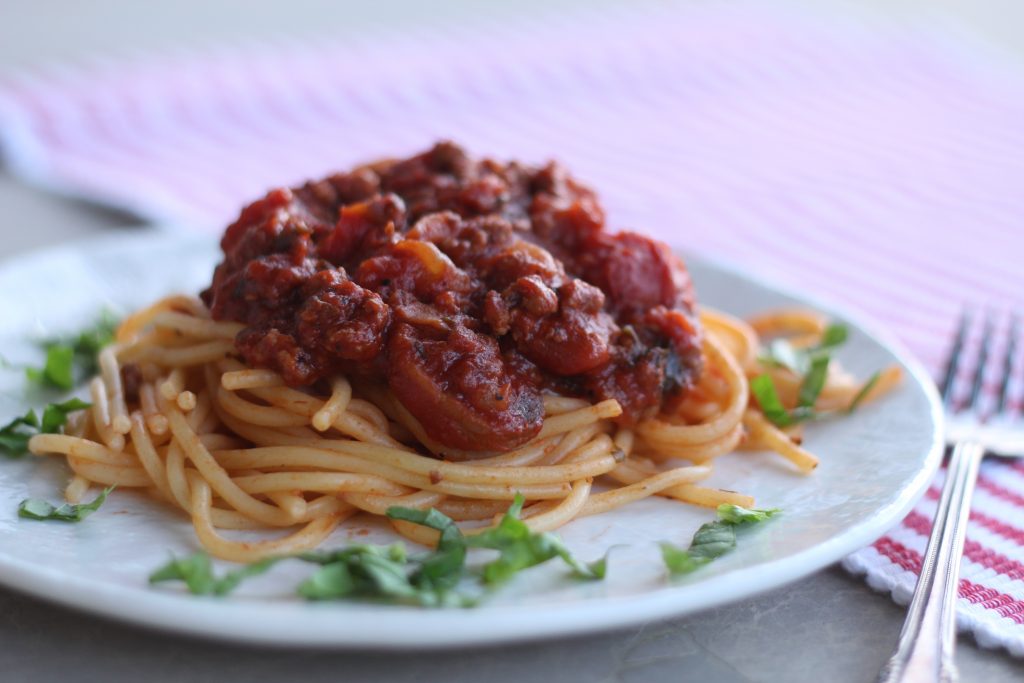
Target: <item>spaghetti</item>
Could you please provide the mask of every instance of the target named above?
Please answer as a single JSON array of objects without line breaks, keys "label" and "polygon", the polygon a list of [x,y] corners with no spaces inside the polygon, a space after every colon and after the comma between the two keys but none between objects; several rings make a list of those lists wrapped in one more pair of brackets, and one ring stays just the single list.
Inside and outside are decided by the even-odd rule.
[{"label": "spaghetti", "polygon": [[[233,342],[242,325],[213,320],[200,300],[173,296],[133,315],[120,326],[115,343],[101,354],[101,373],[90,385],[93,407],[72,417],[64,435],[40,434],[29,441],[32,453],[64,455],[74,474],[64,496],[76,503],[91,485],[140,488],[190,514],[199,542],[217,558],[245,562],[311,548],[322,542],[341,522],[358,513],[382,516],[388,507],[436,508],[465,525],[469,534],[485,529],[519,492],[529,502],[522,515],[533,531],[553,530],[577,517],[605,512],[653,494],[704,507],[732,503],[748,507],[755,501],[748,495],[699,485],[713,472],[714,459],[737,450],[773,450],[807,474],[818,460],[799,445],[799,432],[777,428],[751,403],[748,378],[767,373],[773,377],[787,406],[794,406],[799,377],[790,369],[762,365],[757,356],[762,337],[790,335],[795,344],[813,344],[825,330],[825,319],[805,311],[782,311],[746,322],[713,310],[702,311],[704,369],[697,384],[671,413],[646,417],[629,429],[613,422],[622,410],[613,399],[593,404],[578,398],[545,394],[543,425],[535,438],[514,450],[458,462],[439,459],[432,451],[445,450],[426,436],[422,426],[384,389],[339,375],[332,380],[329,394],[289,388],[276,372],[246,367],[235,358]],[[838,369],[832,371],[815,407],[825,410],[846,409],[866,387]],[[900,380],[898,367],[882,371],[862,400],[871,400],[890,390]],[[233,540],[224,530],[289,529],[288,535],[257,541]],[[432,543],[435,531],[389,519],[398,532],[420,543]],[[139,369],[136,387],[122,380],[128,363]]]}]

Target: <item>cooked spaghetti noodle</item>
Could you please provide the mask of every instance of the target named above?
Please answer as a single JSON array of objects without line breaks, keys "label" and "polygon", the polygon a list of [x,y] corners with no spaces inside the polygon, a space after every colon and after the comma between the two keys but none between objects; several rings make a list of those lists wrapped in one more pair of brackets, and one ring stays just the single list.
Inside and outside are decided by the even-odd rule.
[{"label": "cooked spaghetti noodle", "polygon": [[[64,496],[76,503],[91,485],[139,488],[189,514],[201,545],[218,558],[244,562],[315,547],[346,519],[356,514],[383,515],[389,506],[434,507],[467,526],[466,534],[481,531],[520,493],[528,500],[523,515],[532,530],[552,530],[580,516],[602,513],[653,495],[701,506],[755,503],[749,495],[699,485],[712,474],[714,459],[737,450],[773,450],[805,474],[817,467],[817,458],[800,446],[799,427],[785,432],[768,421],[750,400],[748,378],[770,374],[786,407],[795,406],[801,378],[794,371],[758,362],[762,337],[788,336],[796,346],[816,343],[827,326],[822,316],[793,309],[745,321],[704,309],[703,370],[697,383],[669,414],[648,415],[628,429],[613,422],[622,410],[614,399],[592,404],[579,398],[546,393],[542,429],[527,443],[508,452],[480,454],[459,463],[439,458],[440,448],[387,388],[337,374],[329,383],[330,392],[290,389],[276,372],[248,367],[235,358],[234,339],[244,325],[214,320],[200,300],[178,296],[165,299],[123,321],[114,344],[100,353],[100,374],[89,384],[93,407],[70,420],[65,434],[35,435],[29,444],[32,453],[64,455],[74,474]],[[900,380],[899,368],[884,369],[869,388],[833,366],[815,407],[822,410],[846,409],[858,397],[868,401],[889,391]],[[436,531],[390,519],[396,531],[420,543],[432,543]],[[256,541],[232,539],[224,530],[290,530],[287,535]]]}]

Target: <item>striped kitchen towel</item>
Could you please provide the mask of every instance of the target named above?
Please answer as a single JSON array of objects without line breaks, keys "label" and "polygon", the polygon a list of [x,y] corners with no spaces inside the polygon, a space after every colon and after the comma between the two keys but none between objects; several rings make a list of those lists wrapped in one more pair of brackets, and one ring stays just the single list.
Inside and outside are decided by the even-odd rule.
[{"label": "striped kitchen towel", "polygon": [[[963,302],[1012,309],[1024,290],[1024,76],[1000,60],[943,31],[829,20],[736,4],[632,4],[511,19],[482,17],[429,29],[370,29],[339,42],[307,41],[61,66],[0,74],[0,139],[8,166],[37,184],[126,208],[155,221],[198,230],[220,230],[245,203],[272,186],[297,183],[384,153],[400,156],[426,147],[437,138],[455,138],[472,150],[500,157],[541,160],[555,154],[604,196],[612,225],[640,228],[669,242],[855,307],[894,332],[936,372]],[[992,461],[985,464],[969,535],[960,602],[960,623],[982,642],[1024,657],[1024,468]],[[936,499],[929,494],[899,528],[845,562],[874,586],[905,600],[912,588]]]}]

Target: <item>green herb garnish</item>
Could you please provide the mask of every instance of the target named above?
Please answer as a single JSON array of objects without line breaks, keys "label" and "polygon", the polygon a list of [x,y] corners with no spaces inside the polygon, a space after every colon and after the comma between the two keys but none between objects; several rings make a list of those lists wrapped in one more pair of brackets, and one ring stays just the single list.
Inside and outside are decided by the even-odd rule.
[{"label": "green herb garnish", "polygon": [[761,363],[778,367],[785,367],[800,375],[805,375],[809,370],[813,359],[827,353],[844,344],[848,337],[848,328],[841,324],[831,324],[823,331],[820,342],[812,346],[804,349],[795,348],[787,339],[776,339],[770,342],[767,348],[758,358]]},{"label": "green herb garnish", "polygon": [[66,503],[56,507],[47,501],[39,499],[25,499],[18,505],[18,515],[22,518],[43,521],[80,522],[97,510],[104,502],[115,487],[111,486],[103,490],[91,503],[73,504]]},{"label": "green herb garnish", "polygon": [[772,378],[768,375],[761,375],[752,379],[749,384],[751,393],[753,394],[766,418],[776,425],[785,427],[794,423],[796,419],[784,406],[778,394]]},{"label": "green herb garnish", "polygon": [[[822,415],[813,408],[826,383],[832,352],[848,340],[848,328],[844,325],[832,324],[825,329],[820,340],[816,345],[803,349],[797,349],[785,339],[774,339],[759,357],[761,364],[787,368],[802,377],[796,408],[789,410],[783,406],[771,376],[762,375],[753,379],[750,384],[751,391],[766,418],[777,426],[784,427],[803,421],[817,418]],[[863,389],[847,411],[852,412],[866,393]],[[869,383],[878,380],[876,375]]]},{"label": "green herb garnish", "polygon": [[46,358],[42,367],[26,367],[25,372],[28,380],[42,385],[67,391],[73,388],[79,380],[94,374],[98,370],[97,354],[106,346],[113,342],[118,320],[109,310],[105,310],[93,325],[74,336],[63,338],[54,338],[41,341],[40,346],[46,351]]},{"label": "green herb garnish", "polygon": [[736,535],[732,524],[716,521],[701,526],[695,534],[689,548],[684,550],[668,543],[660,543],[663,559],[670,572],[674,574],[684,574],[692,572],[704,565],[734,549],[736,544]]},{"label": "green herb garnish", "polygon": [[334,558],[320,568],[297,588],[299,595],[311,600],[326,600],[356,598],[428,606],[438,606],[446,602],[446,593],[431,586],[417,586],[412,577],[416,575],[418,562],[409,560],[401,543],[390,546],[354,546],[334,554]]},{"label": "green herb garnish", "polygon": [[722,504],[717,509],[718,519],[701,526],[695,534],[689,548],[682,549],[666,542],[660,545],[664,562],[672,574],[686,574],[692,572],[734,549],[736,545],[736,527],[762,522],[778,514],[778,509],[761,510],[744,508],[729,504]]},{"label": "green herb garnish", "polygon": [[270,558],[249,564],[237,570],[229,571],[219,578],[214,575],[211,559],[206,553],[199,552],[184,558],[173,558],[167,564],[156,571],[148,578],[151,584],[177,580],[184,581],[190,592],[199,595],[226,595],[235,589],[244,579],[264,573],[282,558]]},{"label": "green herb garnish", "polygon": [[560,558],[571,567],[577,577],[589,579],[600,579],[604,577],[606,564],[603,559],[587,565],[574,558],[558,536],[550,533],[534,533],[519,517],[524,501],[521,495],[517,496],[497,527],[467,539],[470,547],[499,550],[500,556],[483,568],[484,583],[493,584],[504,582],[520,570],[540,564],[556,557]]},{"label": "green herb garnish", "polygon": [[27,452],[29,439],[36,434],[60,433],[66,423],[69,413],[88,408],[92,405],[77,398],[73,398],[66,401],[48,405],[44,408],[41,420],[35,410],[30,410],[23,416],[16,418],[0,429],[0,452],[10,457],[17,457]]},{"label": "green herb garnish", "polygon": [[499,550],[499,558],[483,566],[478,578],[486,585],[496,585],[524,569],[560,556],[573,570],[573,576],[596,580],[605,576],[606,560],[587,564],[577,561],[557,537],[549,533],[534,534],[519,517],[524,500],[518,495],[498,527],[468,538],[450,518],[435,509],[425,511],[400,507],[388,508],[387,515],[391,518],[424,526],[439,531],[438,543],[433,550],[409,557],[402,542],[385,546],[355,545],[336,551],[311,552],[268,559],[216,577],[209,556],[202,552],[183,558],[174,558],[151,575],[150,582],[183,581],[191,593],[205,595],[226,595],[247,577],[262,573],[280,560],[291,559],[319,565],[315,572],[298,586],[297,593],[308,600],[358,599],[433,607],[450,605],[471,606],[477,603],[476,599],[457,590],[461,580],[467,576],[466,559],[469,547]]},{"label": "green herb garnish", "polygon": [[764,522],[778,514],[780,510],[776,508],[766,509],[749,509],[733,504],[724,503],[717,507],[717,513],[720,519],[728,524],[737,525],[751,523]]},{"label": "green herb garnish", "polygon": [[57,344],[46,348],[46,359],[43,367],[27,367],[25,371],[28,379],[33,382],[65,390],[71,390],[74,386],[74,363],[75,353],[73,347]]},{"label": "green herb garnish", "polygon": [[398,507],[392,507],[387,510],[387,516],[392,519],[401,520],[428,527],[440,531],[439,539],[434,552],[422,559],[419,566],[411,575],[411,583],[422,590],[431,590],[441,593],[454,589],[463,574],[467,551],[466,541],[461,531],[452,519],[432,508],[427,511]]},{"label": "green herb garnish", "polygon": [[811,361],[811,365],[801,384],[798,395],[798,409],[805,409],[813,413],[813,408],[825,384],[831,359],[827,354],[816,357]]},{"label": "green herb garnish", "polygon": [[71,340],[70,344],[76,354],[82,356],[86,365],[83,370],[96,370],[95,360],[100,351],[114,341],[117,328],[121,321],[109,308],[100,312],[99,317],[92,326],[82,331]]},{"label": "green herb garnish", "polygon": [[846,412],[850,413],[854,412],[863,401],[880,379],[882,371],[876,371],[865,383],[855,396]]}]

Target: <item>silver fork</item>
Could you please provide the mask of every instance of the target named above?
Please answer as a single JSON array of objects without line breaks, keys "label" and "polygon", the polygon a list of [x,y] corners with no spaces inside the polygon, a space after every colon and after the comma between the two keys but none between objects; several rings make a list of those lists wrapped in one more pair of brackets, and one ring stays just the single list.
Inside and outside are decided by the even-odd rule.
[{"label": "silver fork", "polygon": [[992,344],[995,328],[992,316],[986,316],[981,344],[972,376],[967,401],[961,404],[956,400],[957,377],[963,365],[966,343],[971,325],[971,316],[965,313],[961,318],[940,386],[947,415],[946,441],[953,448],[936,515],[923,560],[921,571],[895,653],[880,673],[879,682],[886,683],[956,682],[959,676],[953,658],[956,639],[956,602],[958,593],[960,560],[963,551],[971,500],[980,464],[986,453],[1009,457],[1024,456],[1024,430],[1010,419],[1007,400],[1014,360],[1019,343],[1019,322],[1015,315],[1011,321],[1008,341],[1000,363],[999,385],[995,405],[985,409],[984,391],[987,369],[993,363]]}]

